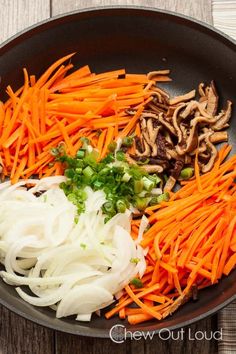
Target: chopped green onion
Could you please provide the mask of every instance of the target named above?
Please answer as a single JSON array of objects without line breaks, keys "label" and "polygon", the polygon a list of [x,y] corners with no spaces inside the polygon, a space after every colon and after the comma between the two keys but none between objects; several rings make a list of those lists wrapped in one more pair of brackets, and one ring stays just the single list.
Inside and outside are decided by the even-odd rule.
[{"label": "chopped green onion", "polygon": [[80,247],[83,249],[86,249],[87,247],[87,245],[83,243],[80,243]]},{"label": "chopped green onion", "polygon": [[125,161],[125,153],[124,152],[119,150],[119,151],[116,152],[116,159],[119,161]]},{"label": "chopped green onion", "polygon": [[140,258],[131,258],[130,261],[132,263],[137,264],[140,260]]},{"label": "chopped green onion", "polygon": [[115,151],[117,147],[117,143],[115,141],[111,142],[108,146],[108,150],[111,152],[114,152]]},{"label": "chopped green onion", "polygon": [[151,206],[155,205],[159,203],[158,198],[158,196],[154,196],[156,197],[152,197],[149,203],[150,207]]},{"label": "chopped green onion", "polygon": [[155,185],[159,184],[161,182],[161,178],[157,175],[155,174],[151,174],[153,175],[149,175],[148,178],[152,181],[153,181]]},{"label": "chopped green onion", "polygon": [[107,164],[114,162],[114,160],[115,160],[113,155],[110,153],[100,162]]},{"label": "chopped green onion", "polygon": [[114,203],[107,201],[109,202],[105,202],[103,205],[103,207],[102,207],[105,212],[109,214],[115,214],[115,210],[113,204]]},{"label": "chopped green onion", "polygon": [[51,148],[50,152],[52,156],[56,157],[57,156],[59,155],[59,151],[58,148]]},{"label": "chopped green onion", "polygon": [[181,178],[184,179],[189,179],[193,176],[194,172],[194,169],[192,167],[189,167],[182,169],[180,175]]},{"label": "chopped green onion", "polygon": [[70,168],[71,169],[66,169],[65,172],[65,176],[68,178],[72,179],[74,176],[75,175],[75,171],[74,170]]},{"label": "chopped green onion", "polygon": [[135,180],[134,183],[134,192],[137,194],[141,193],[143,190],[144,183],[142,179],[140,180]]},{"label": "chopped green onion", "polygon": [[83,149],[79,149],[77,152],[76,157],[80,159],[84,158],[85,156],[85,150]]},{"label": "chopped green onion", "polygon": [[126,209],[126,205],[124,201],[120,200],[119,199],[116,203],[116,207],[118,212],[120,213],[124,213]]},{"label": "chopped green onion", "polygon": [[125,172],[125,173],[122,178],[121,180],[124,182],[129,182],[130,178],[131,180],[131,175],[130,177],[129,173]]},{"label": "chopped green onion", "polygon": [[95,189],[97,189],[98,190],[99,188],[100,190],[103,185],[103,183],[102,182],[97,180],[98,181],[95,181],[93,185]]},{"label": "chopped green onion", "polygon": [[106,167],[102,169],[99,173],[101,175],[106,175],[110,172],[110,168],[108,167]]},{"label": "chopped green onion", "polygon": [[126,137],[125,136],[122,140],[122,145],[126,147],[131,147],[133,144],[134,138],[130,136]]},{"label": "chopped green onion", "polygon": [[133,278],[130,283],[131,284],[136,288],[142,288],[143,286],[143,284],[141,280],[137,278]]},{"label": "chopped green onion", "polygon": [[140,210],[144,210],[147,206],[149,201],[149,198],[143,198],[137,197],[135,201],[135,207]]},{"label": "chopped green onion", "polygon": [[148,191],[150,191],[155,187],[155,183],[148,178],[144,176],[142,179],[144,184],[144,189]]},{"label": "chopped green onion", "polygon": [[71,193],[67,195],[68,200],[73,203],[76,204],[77,204],[78,200],[78,199],[75,194]]},{"label": "chopped green onion", "polygon": [[86,149],[86,151],[90,142],[90,140],[86,137],[81,137],[80,140],[83,144],[82,149]]},{"label": "chopped green onion", "polygon": [[76,174],[80,175],[82,172],[82,168],[76,168],[75,170]]},{"label": "chopped green onion", "polygon": [[93,175],[94,174],[94,170],[89,166],[87,166],[83,171],[83,175],[88,178],[90,179]]},{"label": "chopped green onion", "polygon": [[157,197],[157,199],[158,203],[160,203],[164,201],[169,201],[169,194],[170,193],[166,192],[162,194]]}]

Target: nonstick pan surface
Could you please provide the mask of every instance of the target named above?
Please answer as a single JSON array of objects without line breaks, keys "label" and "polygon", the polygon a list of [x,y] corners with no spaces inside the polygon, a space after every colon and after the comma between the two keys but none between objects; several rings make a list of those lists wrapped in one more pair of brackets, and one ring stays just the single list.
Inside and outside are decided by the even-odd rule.
[{"label": "nonstick pan surface", "polygon": [[[163,86],[173,95],[180,94],[197,87],[200,82],[209,82],[214,79],[220,96],[220,106],[227,98],[235,102],[236,72],[235,68],[236,58],[236,45],[231,39],[209,26],[182,16],[153,9],[122,7],[111,7],[113,8],[94,9],[73,13],[44,22],[19,35],[4,43],[0,48],[0,98],[5,99],[5,87],[10,83],[15,90],[22,84],[22,68],[26,66],[30,73],[40,74],[55,60],[71,52],[78,52],[73,58],[73,62],[77,68],[88,63],[94,73],[121,68],[134,73],[144,73],[158,69],[170,68],[173,81]],[[116,318],[108,320],[94,316],[91,322],[86,323],[78,322],[71,318],[65,319],[55,319],[55,312],[47,308],[37,308],[26,303],[20,298],[12,287],[0,280],[0,302],[11,310],[39,324],[58,330],[74,334],[97,337],[108,337],[110,328],[115,324],[122,324],[130,331],[158,331],[163,328],[174,329],[179,328],[194,322],[214,313],[236,298],[235,270],[229,276],[222,279],[218,284],[206,289],[202,290],[198,301],[187,303],[171,316],[160,322],[152,321],[135,326],[131,326],[127,323]],[[229,141],[233,146],[233,152],[236,152],[236,115],[234,110],[229,131]]]}]

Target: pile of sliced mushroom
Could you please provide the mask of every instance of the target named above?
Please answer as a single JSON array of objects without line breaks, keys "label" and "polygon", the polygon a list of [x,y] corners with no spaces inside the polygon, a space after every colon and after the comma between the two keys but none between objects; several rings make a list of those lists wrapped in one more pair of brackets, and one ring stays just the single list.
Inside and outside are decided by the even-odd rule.
[{"label": "pile of sliced mushroom", "polygon": [[[205,173],[211,170],[217,157],[217,151],[215,144],[228,140],[228,135],[226,129],[229,125],[232,107],[232,102],[228,100],[225,107],[219,111],[218,102],[218,95],[213,80],[208,87],[201,83],[198,88],[198,94],[195,89],[183,95],[172,98],[162,89],[153,85],[153,99],[145,108],[140,118],[141,137],[135,137],[135,154],[127,156],[130,162],[142,163],[147,172],[152,173],[162,173],[166,175],[168,179],[164,187],[165,190],[171,190],[175,185],[176,181],[180,179],[181,171],[185,168],[193,168],[196,153],[198,150],[198,160],[201,173]],[[155,78],[156,72],[149,73],[149,78]],[[128,110],[129,115],[133,115],[136,111]]]}]

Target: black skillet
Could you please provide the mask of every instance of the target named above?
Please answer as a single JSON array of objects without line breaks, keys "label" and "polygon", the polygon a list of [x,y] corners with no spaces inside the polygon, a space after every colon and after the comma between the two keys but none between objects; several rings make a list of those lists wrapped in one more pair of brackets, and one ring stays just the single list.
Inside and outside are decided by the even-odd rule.
[{"label": "black skillet", "polygon": [[[72,13],[68,15],[44,22],[4,43],[0,50],[1,99],[4,99],[4,91],[7,84],[11,84],[14,88],[18,88],[22,83],[22,67],[27,67],[29,72],[39,74],[54,61],[62,56],[74,51],[78,52],[73,59],[73,63],[78,67],[88,63],[94,72],[99,72],[125,67],[129,72],[144,73],[157,69],[170,68],[173,81],[165,86],[173,95],[180,94],[197,87],[200,82],[207,82],[214,79],[221,98],[220,105],[227,99],[235,101],[236,72],[235,68],[236,58],[236,46],[234,41],[211,27],[194,20],[168,12],[158,11],[153,9],[122,7],[111,7],[113,8],[94,9]],[[136,326],[131,326],[125,322],[121,322],[116,318],[108,320],[94,316],[91,322],[85,323],[77,322],[73,319],[56,319],[53,311],[47,308],[39,308],[31,306],[19,298],[14,288],[0,281],[0,302],[11,310],[39,324],[61,331],[88,336],[99,337],[108,337],[110,328],[115,324],[120,323],[126,326],[127,330],[157,331],[163,328],[176,329],[194,322],[212,314],[236,299],[236,293],[235,270],[216,285],[200,292],[200,299],[196,302],[190,302],[186,304],[170,317],[160,322],[152,321]],[[234,112],[229,130],[230,142],[236,151],[236,117]]]}]

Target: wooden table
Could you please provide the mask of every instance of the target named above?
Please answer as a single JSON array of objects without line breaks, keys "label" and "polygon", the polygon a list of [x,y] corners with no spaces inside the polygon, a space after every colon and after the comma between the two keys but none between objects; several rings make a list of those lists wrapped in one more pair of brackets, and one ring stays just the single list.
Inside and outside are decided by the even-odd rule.
[{"label": "wooden table", "polygon": [[[160,340],[157,335],[151,340],[143,340],[135,341],[128,340],[122,344],[116,344],[108,339],[95,339],[69,335],[44,328],[20,317],[0,306],[0,316],[1,320],[0,333],[0,354],[49,354],[106,353],[114,353],[121,354],[125,353],[134,354],[171,353],[180,354],[214,354],[218,352],[217,347],[217,342],[213,340],[190,341],[187,337],[181,341],[173,340]],[[121,5],[125,4],[134,5],[142,5],[171,10],[188,15],[212,24],[211,4],[211,0],[142,0],[138,1],[132,0],[122,0],[118,1],[108,0],[94,0],[90,1],[82,0],[0,0],[0,43],[17,32],[29,26],[47,18],[61,14],[81,8],[106,5]],[[217,314],[211,318],[201,321],[196,324],[191,326],[192,333],[200,330],[210,332],[208,331],[217,329]]]}]

